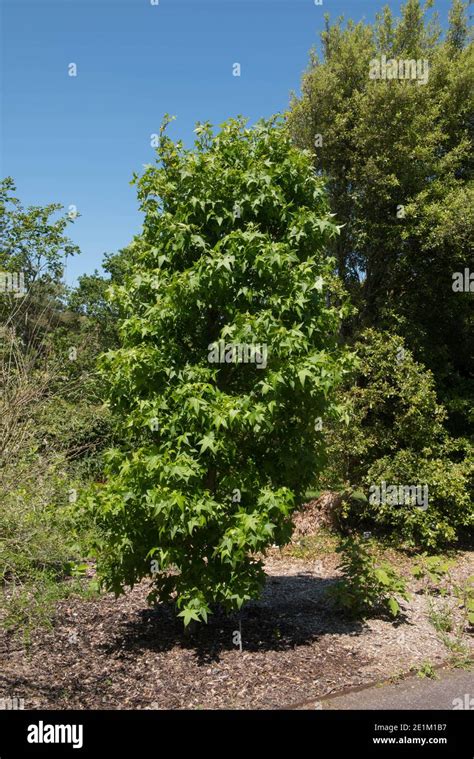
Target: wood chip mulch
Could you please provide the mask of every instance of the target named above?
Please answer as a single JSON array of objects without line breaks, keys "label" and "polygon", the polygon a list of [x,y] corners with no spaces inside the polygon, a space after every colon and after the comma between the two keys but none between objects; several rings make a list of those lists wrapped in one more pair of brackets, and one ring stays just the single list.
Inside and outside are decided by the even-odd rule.
[{"label": "wood chip mulch", "polygon": [[[105,594],[93,600],[74,599],[59,603],[53,630],[37,630],[27,651],[12,634],[0,633],[0,697],[23,697],[25,709],[257,709],[304,708],[329,695],[393,676],[427,660],[439,665],[448,656],[427,618],[427,599],[419,593],[406,605],[404,622],[394,625],[390,620],[377,619],[362,623],[351,621],[334,612],[325,597],[325,589],[337,578],[336,557],[332,554],[315,563],[287,557],[275,549],[266,562],[268,580],[262,600],[247,605],[239,617],[214,616],[191,636],[184,636],[181,622],[175,620],[168,609],[146,607],[147,581],[117,600]],[[472,573],[472,555],[466,554],[461,561],[460,575]],[[242,633],[242,653],[234,642],[240,621]]]}]

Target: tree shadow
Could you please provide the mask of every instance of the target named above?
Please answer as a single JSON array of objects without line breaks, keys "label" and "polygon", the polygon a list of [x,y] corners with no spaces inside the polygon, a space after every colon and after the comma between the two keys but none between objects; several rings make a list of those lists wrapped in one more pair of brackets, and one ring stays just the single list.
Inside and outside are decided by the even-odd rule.
[{"label": "tree shadow", "polygon": [[317,578],[312,573],[302,573],[293,575],[269,576],[261,600],[248,602],[240,612],[229,615],[218,609],[209,617],[208,625],[199,625],[190,633],[186,633],[181,619],[176,618],[171,609],[162,605],[138,611],[133,620],[126,621],[115,633],[113,640],[101,646],[105,652],[123,659],[132,658],[142,651],[164,652],[176,646],[193,651],[199,664],[218,662],[222,652],[239,649],[239,634],[241,635],[242,649],[247,652],[286,651],[300,646],[309,645],[325,635],[343,634],[359,635],[365,627],[364,623],[342,615],[332,608],[326,597],[327,588],[334,583],[334,579]]}]

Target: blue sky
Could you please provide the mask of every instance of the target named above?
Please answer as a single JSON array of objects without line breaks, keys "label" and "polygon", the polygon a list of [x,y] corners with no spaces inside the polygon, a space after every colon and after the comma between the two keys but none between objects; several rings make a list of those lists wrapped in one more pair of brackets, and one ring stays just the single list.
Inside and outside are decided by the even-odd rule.
[{"label": "blue sky", "polygon": [[[318,42],[326,11],[334,19],[342,13],[348,18],[372,20],[385,0],[323,0],[323,6],[316,6],[313,0],[160,0],[156,6],[149,0],[2,0],[2,53],[1,176],[12,175],[17,185],[17,194],[25,204],[43,205],[52,202],[76,206],[81,216],[70,228],[70,237],[81,247],[82,255],[69,260],[66,277],[72,284],[79,274],[99,268],[105,251],[112,252],[127,244],[140,229],[141,221],[130,177],[155,159],[149,136],[158,130],[165,112],[177,117],[169,133],[191,145],[196,120],[218,123],[241,113],[252,121],[287,109],[291,90],[299,90],[301,74],[307,65],[309,48]],[[434,0],[444,27],[450,0]],[[241,63],[241,77],[232,76],[232,64]],[[77,77],[68,76],[68,64],[77,64]],[[389,0],[386,4],[399,11],[400,1]]]}]

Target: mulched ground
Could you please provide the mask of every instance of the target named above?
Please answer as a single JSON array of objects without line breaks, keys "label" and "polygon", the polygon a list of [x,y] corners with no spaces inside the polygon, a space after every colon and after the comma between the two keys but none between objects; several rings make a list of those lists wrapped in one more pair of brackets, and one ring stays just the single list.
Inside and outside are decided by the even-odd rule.
[{"label": "mulched ground", "polygon": [[[262,600],[248,605],[240,616],[243,652],[233,642],[234,632],[239,629],[239,615],[232,618],[214,616],[192,636],[185,637],[181,626],[166,609],[146,607],[148,584],[144,582],[118,601],[106,595],[91,601],[77,599],[59,603],[53,631],[38,630],[27,653],[11,634],[0,634],[0,697],[23,697],[26,709],[220,709],[256,709],[303,708],[329,695],[397,675],[428,660],[434,665],[442,663],[449,655],[427,619],[427,598],[415,593],[406,610],[405,620],[398,625],[380,618],[363,624],[350,621],[333,612],[325,597],[326,587],[337,578],[337,557],[330,553],[315,563],[293,558],[274,549],[266,563],[268,582]],[[473,573],[473,554],[460,554],[456,570],[461,578]]]}]

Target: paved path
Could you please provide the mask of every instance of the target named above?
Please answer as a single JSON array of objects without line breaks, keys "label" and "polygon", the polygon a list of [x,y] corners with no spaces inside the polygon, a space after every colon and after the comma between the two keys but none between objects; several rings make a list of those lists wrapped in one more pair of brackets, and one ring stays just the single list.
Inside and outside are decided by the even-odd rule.
[{"label": "paved path", "polygon": [[[360,691],[326,699],[321,702],[323,710],[351,709],[384,710],[392,709],[411,710],[452,710],[455,704],[459,708],[474,710],[474,670],[455,669],[457,670],[437,670],[438,679],[421,678],[414,676],[395,684],[384,684],[367,688]],[[455,699],[462,700],[454,703]]]}]

